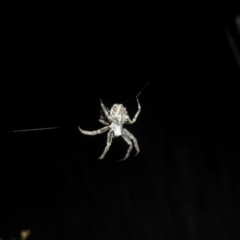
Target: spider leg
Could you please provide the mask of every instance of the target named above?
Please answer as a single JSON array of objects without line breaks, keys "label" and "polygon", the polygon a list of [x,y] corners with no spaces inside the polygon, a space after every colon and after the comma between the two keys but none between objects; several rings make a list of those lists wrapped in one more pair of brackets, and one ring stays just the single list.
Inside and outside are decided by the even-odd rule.
[{"label": "spider leg", "polygon": [[91,136],[104,133],[105,132],[111,128],[108,126],[102,128],[94,131],[87,131],[83,130],[78,126],[79,131],[84,134],[87,135],[91,135]]},{"label": "spider leg", "polygon": [[104,113],[109,121],[111,121],[111,118],[106,108],[102,102],[101,98],[100,100],[101,106],[103,110]]},{"label": "spider leg", "polygon": [[103,153],[102,154],[99,158],[99,159],[103,159],[106,154],[108,151],[110,147],[112,142],[113,132],[111,129],[108,133],[107,138],[107,144],[105,148]]},{"label": "spider leg", "polygon": [[138,110],[135,115],[133,119],[134,120],[128,119],[129,120],[125,123],[132,124],[136,121],[136,120],[141,111],[141,107],[138,99],[137,97],[138,109]]},{"label": "spider leg", "polygon": [[127,136],[133,141],[136,151],[135,157],[140,151],[137,140],[133,135],[133,134],[128,131],[127,129],[123,128],[123,132],[126,133]]},{"label": "spider leg", "polygon": [[106,121],[101,119],[99,119],[99,122],[103,124],[108,126],[110,124]]},{"label": "spider leg", "polygon": [[128,136],[123,132],[122,136],[125,141],[126,141],[129,146],[129,147],[126,154],[124,158],[117,161],[122,161],[128,158],[131,151],[133,147],[132,143]]}]

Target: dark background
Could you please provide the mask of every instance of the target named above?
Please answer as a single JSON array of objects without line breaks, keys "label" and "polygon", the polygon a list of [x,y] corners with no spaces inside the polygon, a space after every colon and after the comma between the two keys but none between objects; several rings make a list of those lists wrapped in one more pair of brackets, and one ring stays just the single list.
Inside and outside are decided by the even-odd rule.
[{"label": "dark background", "polygon": [[[114,11],[107,15],[97,9],[86,13],[84,8],[77,14],[62,12],[37,13],[33,10],[27,14],[19,13],[16,18],[12,12],[5,20],[6,31],[3,47],[5,51],[3,68],[4,72],[2,92],[3,98],[3,141],[0,165],[0,237],[7,239],[18,235],[21,229],[29,228],[32,232],[31,239],[217,239],[239,239],[240,188],[239,113],[239,88],[240,70],[228,39],[229,33],[237,44],[239,40],[235,19],[238,14],[234,6],[218,9],[207,7],[202,10],[197,6],[188,11],[183,5],[181,9],[158,7],[156,12],[136,9],[126,13]],[[103,126],[97,122],[100,116],[100,97],[109,109],[112,105],[135,97],[149,80],[148,84],[139,98],[143,110],[135,124],[125,126],[139,140],[140,154],[133,158],[134,150],[129,159],[123,162],[116,161],[125,155],[128,147],[122,138],[114,139],[110,149],[103,161],[98,160],[106,144],[106,133],[92,137],[80,134],[77,125],[87,130],[94,130]],[[137,109],[136,100],[124,102],[132,119]],[[41,128],[58,127],[60,129],[24,132],[11,132],[15,130]]]}]

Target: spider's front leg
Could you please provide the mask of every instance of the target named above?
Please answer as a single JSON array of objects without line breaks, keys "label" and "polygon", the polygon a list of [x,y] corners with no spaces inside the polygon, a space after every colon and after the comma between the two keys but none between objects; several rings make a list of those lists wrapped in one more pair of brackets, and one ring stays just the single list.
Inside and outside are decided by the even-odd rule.
[{"label": "spider's front leg", "polygon": [[108,133],[107,140],[107,144],[105,148],[103,153],[102,154],[99,158],[99,159],[103,159],[106,154],[108,151],[111,145],[113,136],[113,132],[111,129]]},{"label": "spider's front leg", "polygon": [[84,134],[87,135],[91,135],[91,136],[104,133],[105,132],[109,130],[111,128],[108,126],[104,127],[100,129],[93,131],[87,131],[83,130],[78,126],[79,131]]},{"label": "spider's front leg", "polygon": [[135,100],[137,100],[138,106],[138,110],[135,115],[133,119],[134,120],[128,119],[129,120],[125,123],[132,124],[136,121],[136,120],[141,111],[141,108],[138,98]]},{"label": "spider's front leg", "polygon": [[99,122],[103,124],[108,126],[110,124],[106,121],[101,119],[99,119]]},{"label": "spider's front leg", "polygon": [[100,98],[100,103],[104,113],[109,121],[111,122],[112,120],[108,112],[101,99]]}]

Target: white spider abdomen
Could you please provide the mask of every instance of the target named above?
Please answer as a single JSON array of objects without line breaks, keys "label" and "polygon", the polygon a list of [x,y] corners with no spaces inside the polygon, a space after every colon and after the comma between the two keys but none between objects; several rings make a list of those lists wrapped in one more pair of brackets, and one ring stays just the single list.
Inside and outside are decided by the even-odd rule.
[{"label": "white spider abdomen", "polygon": [[121,136],[122,132],[122,126],[120,125],[118,125],[112,122],[112,124],[110,126],[114,133],[114,136],[119,137],[117,136]]}]

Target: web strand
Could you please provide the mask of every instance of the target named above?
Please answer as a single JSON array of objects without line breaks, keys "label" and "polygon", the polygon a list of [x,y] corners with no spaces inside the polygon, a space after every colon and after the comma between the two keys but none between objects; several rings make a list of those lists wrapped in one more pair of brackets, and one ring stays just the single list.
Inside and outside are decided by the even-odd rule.
[{"label": "web strand", "polygon": [[128,99],[129,100],[122,101],[125,102],[138,98],[138,97],[143,91],[147,86],[149,83],[149,81],[148,81],[141,90],[136,96],[136,97]]},{"label": "web strand", "polygon": [[137,95],[136,98],[138,98],[138,97],[143,91],[147,86],[149,84],[149,80],[142,89]]},{"label": "web strand", "polygon": [[41,128],[29,129],[25,129],[19,130],[7,131],[10,133],[14,133],[27,132],[40,131],[47,130],[58,129],[62,127],[50,127],[48,128]]}]

